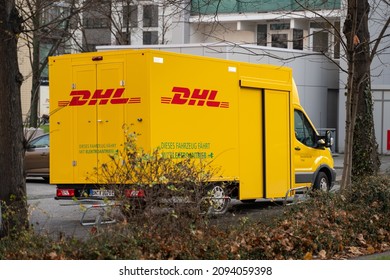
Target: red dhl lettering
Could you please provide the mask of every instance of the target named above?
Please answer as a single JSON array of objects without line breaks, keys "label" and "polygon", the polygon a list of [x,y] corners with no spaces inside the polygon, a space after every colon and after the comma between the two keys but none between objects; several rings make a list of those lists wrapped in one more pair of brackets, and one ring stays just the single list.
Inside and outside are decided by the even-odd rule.
[{"label": "red dhl lettering", "polygon": [[99,89],[95,90],[93,96],[89,90],[74,90],[70,92],[70,96],[73,98],[69,101],[59,101],[58,104],[59,107],[71,106],[96,105],[101,105],[114,104],[112,105],[121,104],[126,104],[141,103],[141,97],[126,98],[122,97],[125,90],[124,88],[119,88],[115,89],[105,89],[107,90]]},{"label": "red dhl lettering", "polygon": [[217,90],[199,89],[195,88],[192,92],[189,88],[181,87],[173,87],[172,92],[174,93],[173,97],[161,97],[161,103],[166,104],[186,105],[192,106],[196,105],[197,106],[203,106],[225,108],[229,108],[229,102],[223,102],[215,100],[218,92]]}]

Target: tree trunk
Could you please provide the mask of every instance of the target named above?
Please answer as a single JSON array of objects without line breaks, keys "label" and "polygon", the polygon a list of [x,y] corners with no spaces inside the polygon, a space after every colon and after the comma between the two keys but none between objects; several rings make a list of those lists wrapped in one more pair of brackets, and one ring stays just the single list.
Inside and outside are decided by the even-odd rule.
[{"label": "tree trunk", "polygon": [[346,132],[344,162],[344,167],[341,184],[341,189],[344,190],[349,187],[353,176],[356,179],[360,176],[375,174],[379,169],[380,163],[377,150],[377,145],[375,137],[372,100],[370,78],[370,68],[371,64],[369,43],[370,39],[368,28],[368,19],[370,7],[367,0],[350,0],[348,3],[348,11],[343,30],[347,40],[348,81],[347,86],[346,117]]},{"label": "tree trunk", "polygon": [[370,71],[371,61],[370,48],[369,44],[370,40],[370,36],[368,26],[368,19],[370,7],[367,0],[362,1],[358,1],[359,5],[357,8],[358,20],[358,26],[356,34],[359,42],[355,48],[355,57],[354,90],[359,97],[357,103],[357,112],[354,132],[353,155],[352,176],[354,180],[358,180],[362,176],[376,175],[379,170],[380,164],[378,153],[378,147],[375,136],[373,112],[373,105],[371,89],[371,75]]},{"label": "tree trunk", "polygon": [[29,126],[34,128],[38,127],[39,122],[38,121],[38,110],[40,87],[40,53],[39,55],[40,49],[40,39],[37,33],[40,31],[35,31],[33,35],[33,42],[32,47],[33,45],[32,64],[32,85],[30,103]]},{"label": "tree trunk", "polygon": [[38,121],[38,107],[40,95],[40,78],[41,74],[40,67],[41,62],[40,59],[40,46],[41,38],[40,33],[41,35],[40,27],[42,3],[38,0],[35,4],[36,6],[35,8],[36,10],[32,19],[33,27],[34,28],[32,42],[32,83],[30,103],[29,126],[34,128],[38,127],[39,122]]},{"label": "tree trunk", "polygon": [[0,189],[1,211],[3,214],[2,224],[0,226],[0,237],[12,233],[13,230],[17,230],[27,225],[27,206],[25,198],[26,190],[26,186],[23,167],[24,147],[23,126],[21,109],[20,88],[22,81],[22,76],[19,71],[17,56],[17,41],[18,35],[21,31],[21,19],[16,9],[14,0],[0,0],[0,64],[3,70],[0,73],[0,162]]}]

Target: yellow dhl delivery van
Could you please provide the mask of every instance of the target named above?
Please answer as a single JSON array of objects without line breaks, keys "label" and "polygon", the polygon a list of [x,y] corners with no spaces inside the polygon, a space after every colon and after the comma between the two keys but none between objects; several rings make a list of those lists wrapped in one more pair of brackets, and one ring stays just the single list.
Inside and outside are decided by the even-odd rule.
[{"label": "yellow dhl delivery van", "polygon": [[327,190],[334,184],[335,174],[330,147],[330,132],[320,137],[301,105],[291,69],[286,67],[253,64],[153,50],[124,50],[55,56],[49,59],[50,86],[50,139],[51,143],[50,172],[51,183],[57,185],[56,199],[91,198],[100,182],[91,182],[89,178],[92,171],[108,159],[110,154],[123,147],[123,124],[133,124],[133,128],[139,135],[138,144],[148,151],[160,147],[162,153],[173,158],[192,158],[212,161],[213,165],[221,167],[222,177],[215,178],[217,182],[230,182],[237,190],[234,194],[238,200],[272,199],[283,198],[292,194],[291,190],[304,186]]}]

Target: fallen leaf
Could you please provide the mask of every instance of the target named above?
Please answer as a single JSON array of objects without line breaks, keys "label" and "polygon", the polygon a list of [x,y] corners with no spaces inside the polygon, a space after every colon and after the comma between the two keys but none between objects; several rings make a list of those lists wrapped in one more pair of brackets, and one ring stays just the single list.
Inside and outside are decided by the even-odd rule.
[{"label": "fallen leaf", "polygon": [[318,255],[320,255],[318,256],[322,259],[326,259],[326,254],[327,254],[325,250],[321,250]]},{"label": "fallen leaf", "polygon": [[348,251],[355,255],[362,255],[362,252],[359,250],[360,249],[354,246],[351,247],[350,246]]},{"label": "fallen leaf", "polygon": [[230,252],[233,253],[237,253],[240,247],[240,245],[236,243],[230,246]]},{"label": "fallen leaf", "polygon": [[358,234],[357,238],[362,245],[366,245],[367,244],[364,238],[363,234]]},{"label": "fallen leaf", "polygon": [[304,257],[304,260],[312,260],[313,258],[312,253],[311,252],[307,252]]},{"label": "fallen leaf", "polygon": [[367,249],[367,251],[370,255],[371,254],[375,253],[375,249],[371,246],[370,245]]},{"label": "fallen leaf", "polygon": [[57,253],[56,252],[53,252],[49,253],[49,255],[50,259],[55,260],[53,259],[57,259]]}]

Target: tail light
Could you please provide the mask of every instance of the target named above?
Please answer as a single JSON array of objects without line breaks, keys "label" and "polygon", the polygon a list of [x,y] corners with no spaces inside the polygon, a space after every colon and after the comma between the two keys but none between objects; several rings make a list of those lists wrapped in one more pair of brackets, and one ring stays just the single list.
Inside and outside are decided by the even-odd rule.
[{"label": "tail light", "polygon": [[130,198],[141,198],[145,197],[145,195],[144,190],[134,190],[126,189],[125,192],[125,197]]},{"label": "tail light", "polygon": [[75,195],[75,190],[73,189],[57,189],[56,194],[57,197],[74,197]]}]

